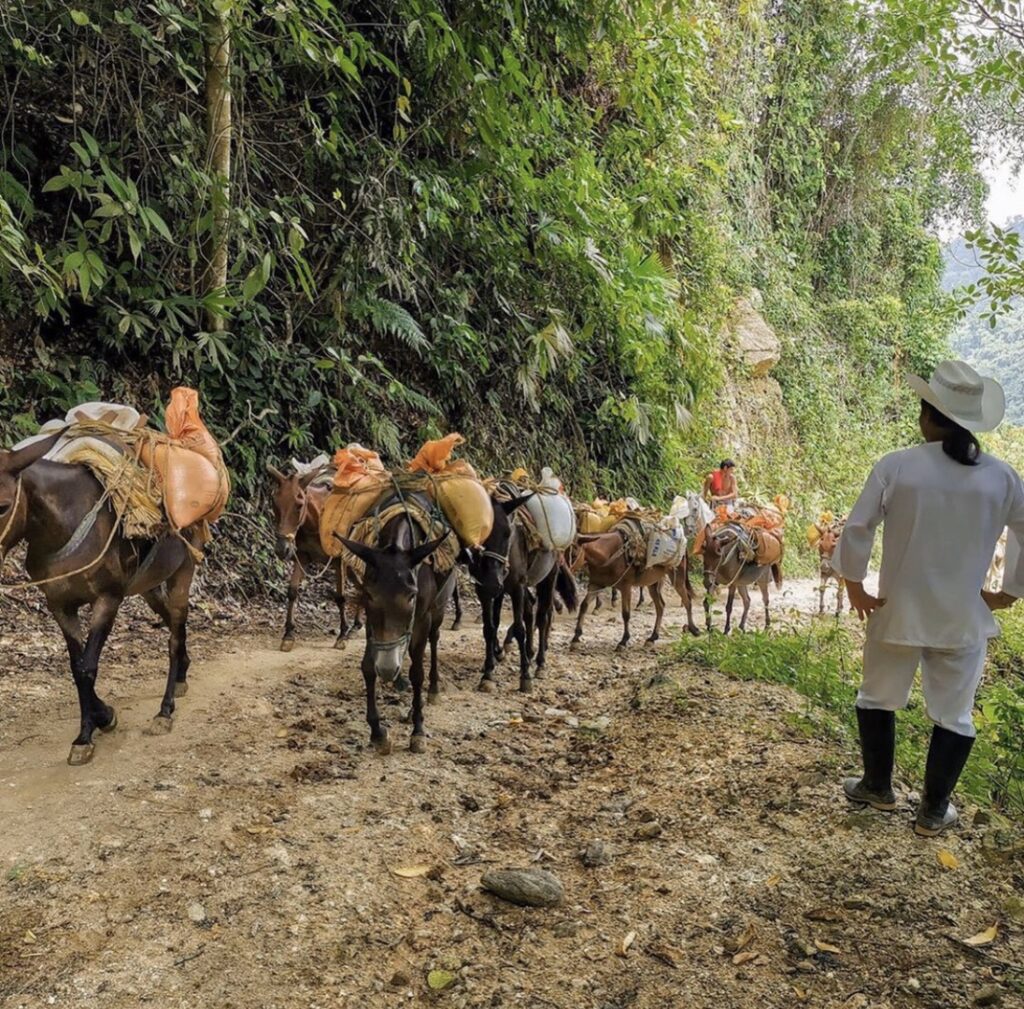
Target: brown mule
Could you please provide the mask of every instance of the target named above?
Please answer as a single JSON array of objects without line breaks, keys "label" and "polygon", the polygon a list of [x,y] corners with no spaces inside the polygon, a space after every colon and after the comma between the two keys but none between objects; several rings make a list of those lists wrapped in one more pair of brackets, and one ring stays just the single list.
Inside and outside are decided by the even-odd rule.
[{"label": "brown mule", "polygon": [[700,633],[693,619],[688,557],[676,569],[660,565],[646,568],[641,560],[631,564],[626,557],[626,533],[617,529],[608,532],[578,537],[579,547],[588,575],[588,594],[581,605],[571,645],[575,646],[582,637],[583,622],[590,600],[606,588],[617,588],[620,594],[623,625],[623,635],[615,650],[623,650],[631,639],[629,630],[633,587],[648,587],[655,609],[655,626],[646,641],[653,643],[659,639],[665,606],[661,584],[667,578],[678,593],[687,613],[687,630],[696,636]]},{"label": "brown mule", "polygon": [[352,625],[348,623],[346,610],[347,571],[339,558],[330,558],[322,548],[319,531],[320,515],[330,488],[310,485],[318,473],[301,476],[297,474],[285,475],[268,463],[267,469],[276,484],[271,492],[276,532],[275,551],[280,559],[293,562],[287,593],[287,608],[280,651],[291,651],[295,643],[294,609],[304,577],[311,572],[333,571],[336,586],[334,599],[339,611],[340,628],[334,645],[340,649],[351,634],[362,627],[357,607]]},{"label": "brown mule", "polygon": [[820,582],[818,590],[819,594],[819,616],[823,616],[825,611],[825,595],[829,581],[833,580],[837,583],[836,617],[842,614],[845,588],[845,580],[833,570],[832,559],[840,537],[833,529],[826,529],[822,534],[818,542]]},{"label": "brown mule", "polygon": [[[68,764],[86,764],[94,755],[93,732],[109,732],[118,725],[115,710],[99,698],[95,690],[100,656],[124,598],[140,594],[170,630],[169,671],[163,700],[150,732],[170,731],[176,698],[186,693],[189,659],[186,644],[189,591],[195,568],[194,557],[183,539],[169,534],[155,541],[124,538],[113,506],[100,483],[85,466],[50,462],[42,459],[60,437],[60,433],[15,451],[0,451],[0,557],[22,540],[27,541],[26,570],[33,581],[41,583],[47,606],[65,637],[80,706],[80,730],[70,749]],[[82,606],[91,605],[90,625],[85,639],[78,612]],[[200,539],[193,529],[182,534],[196,548]]]},{"label": "brown mule", "polygon": [[706,534],[702,547],[705,594],[704,604],[707,632],[712,632],[711,600],[719,585],[728,587],[724,634],[730,633],[732,612],[736,593],[740,595],[744,607],[739,624],[740,630],[745,630],[751,600],[748,586],[754,585],[760,588],[765,608],[765,630],[771,626],[769,603],[769,584],[772,579],[779,588],[782,584],[781,562],[770,565],[759,565],[752,561],[746,561],[742,540],[747,533],[738,523],[730,523]]}]

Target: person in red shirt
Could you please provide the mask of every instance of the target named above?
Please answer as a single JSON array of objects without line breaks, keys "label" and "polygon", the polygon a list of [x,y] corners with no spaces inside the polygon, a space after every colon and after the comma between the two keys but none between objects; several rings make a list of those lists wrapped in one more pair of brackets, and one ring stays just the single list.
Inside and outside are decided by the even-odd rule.
[{"label": "person in red shirt", "polygon": [[732,504],[738,500],[738,489],[734,471],[736,463],[730,459],[725,459],[720,464],[718,469],[710,473],[704,482],[703,496],[713,508],[723,505]]}]

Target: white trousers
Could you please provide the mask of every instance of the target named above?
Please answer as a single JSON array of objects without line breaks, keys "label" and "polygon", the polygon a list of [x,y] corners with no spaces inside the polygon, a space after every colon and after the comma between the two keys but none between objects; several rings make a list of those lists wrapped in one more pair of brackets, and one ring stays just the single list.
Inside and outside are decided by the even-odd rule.
[{"label": "white trousers", "polygon": [[941,650],[916,646],[897,645],[874,640],[869,632],[864,647],[863,679],[856,703],[859,708],[890,710],[904,709],[908,701],[917,668],[922,668],[922,686],[928,717],[936,724],[955,733],[972,737],[976,735],[972,715],[976,691],[981,681],[988,642],[957,650]]}]

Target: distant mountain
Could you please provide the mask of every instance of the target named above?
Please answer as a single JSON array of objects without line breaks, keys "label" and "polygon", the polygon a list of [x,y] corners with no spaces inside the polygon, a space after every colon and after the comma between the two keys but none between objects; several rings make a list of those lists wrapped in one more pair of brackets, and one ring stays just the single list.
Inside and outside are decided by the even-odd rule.
[{"label": "distant mountain", "polygon": [[[951,345],[955,354],[970,363],[979,373],[996,378],[1004,385],[1007,398],[1007,419],[1014,424],[1024,426],[1024,299],[1017,299],[1011,311],[997,321],[994,328],[981,317],[982,307],[973,308],[958,325],[951,336]],[[977,281],[985,272],[978,262],[976,254],[961,236],[948,243],[944,249],[944,263],[943,288],[948,291]],[[1009,229],[1017,232],[1024,240],[1024,216],[1010,221]]]}]

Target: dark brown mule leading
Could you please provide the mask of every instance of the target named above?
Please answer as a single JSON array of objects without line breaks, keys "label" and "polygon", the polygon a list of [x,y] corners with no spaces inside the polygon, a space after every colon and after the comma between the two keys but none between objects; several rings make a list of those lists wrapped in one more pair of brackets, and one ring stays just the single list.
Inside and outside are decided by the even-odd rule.
[{"label": "dark brown mule leading", "polygon": [[[422,694],[425,646],[430,645],[429,702],[436,701],[439,695],[437,648],[447,604],[455,586],[456,568],[441,574],[425,562],[444,541],[446,535],[425,543],[423,529],[406,514],[400,514],[384,523],[375,546],[339,537],[348,550],[367,565],[358,590],[366,616],[366,643],[361,666],[366,688],[367,716],[373,746],[382,756],[391,753],[392,745],[387,728],[381,726],[376,699],[376,683],[378,676],[384,684],[394,684],[400,674],[407,652],[411,660],[410,678],[413,690],[411,752],[425,752]],[[403,500],[414,503],[429,515],[433,505],[423,494],[407,494]],[[378,510],[392,505],[398,498],[386,498],[378,504]]]},{"label": "dark brown mule leading", "polygon": [[[48,609],[64,633],[81,712],[80,730],[72,744],[67,763],[86,764],[94,754],[93,731],[109,732],[117,726],[116,711],[98,697],[95,689],[100,656],[124,597],[140,594],[170,629],[169,672],[161,707],[149,731],[166,732],[171,728],[176,696],[186,693],[189,658],[185,642],[189,591],[194,572],[194,561],[184,541],[171,535],[156,541],[123,538],[116,515],[99,482],[85,466],[54,463],[41,458],[56,442],[60,434],[18,450],[0,452],[0,556],[24,539],[27,543],[26,570],[33,581],[41,582]],[[84,638],[78,610],[86,604],[92,607],[88,634]],[[185,533],[197,546],[195,534]]]},{"label": "dark brown mule leading", "polygon": [[281,651],[291,651],[295,642],[294,609],[304,577],[309,573],[330,569],[334,574],[336,589],[334,597],[340,616],[340,627],[334,647],[341,648],[351,633],[362,626],[357,608],[353,623],[349,626],[346,613],[346,571],[339,558],[329,558],[322,548],[319,531],[320,513],[330,488],[309,485],[316,472],[301,477],[297,474],[285,475],[268,463],[267,469],[274,481],[272,496],[276,532],[275,553],[284,561],[292,561],[292,569],[287,592],[287,606]]},{"label": "dark brown mule leading", "polygon": [[626,533],[614,528],[610,532],[579,537],[579,546],[587,569],[589,586],[587,595],[580,608],[572,644],[576,645],[582,638],[584,619],[591,599],[604,589],[617,588],[620,594],[623,634],[615,650],[623,650],[631,639],[629,627],[631,614],[633,587],[648,587],[655,609],[655,626],[646,641],[653,643],[659,639],[665,606],[661,583],[667,578],[679,595],[687,613],[687,627],[691,634],[699,634],[692,612],[692,592],[689,581],[688,557],[675,569],[660,565],[645,567],[642,559],[631,564],[626,555]]},{"label": "dark brown mule leading", "polygon": [[744,631],[750,607],[749,585],[760,587],[765,609],[765,630],[771,625],[769,605],[769,583],[773,578],[777,587],[782,587],[781,565],[760,566],[751,561],[744,561],[745,552],[742,538],[745,534],[741,526],[731,523],[713,532],[708,530],[702,549],[705,593],[704,606],[708,633],[712,631],[711,600],[718,586],[723,585],[728,589],[724,633],[728,634],[731,628],[731,618],[735,597],[738,592],[744,605],[739,626]]}]

